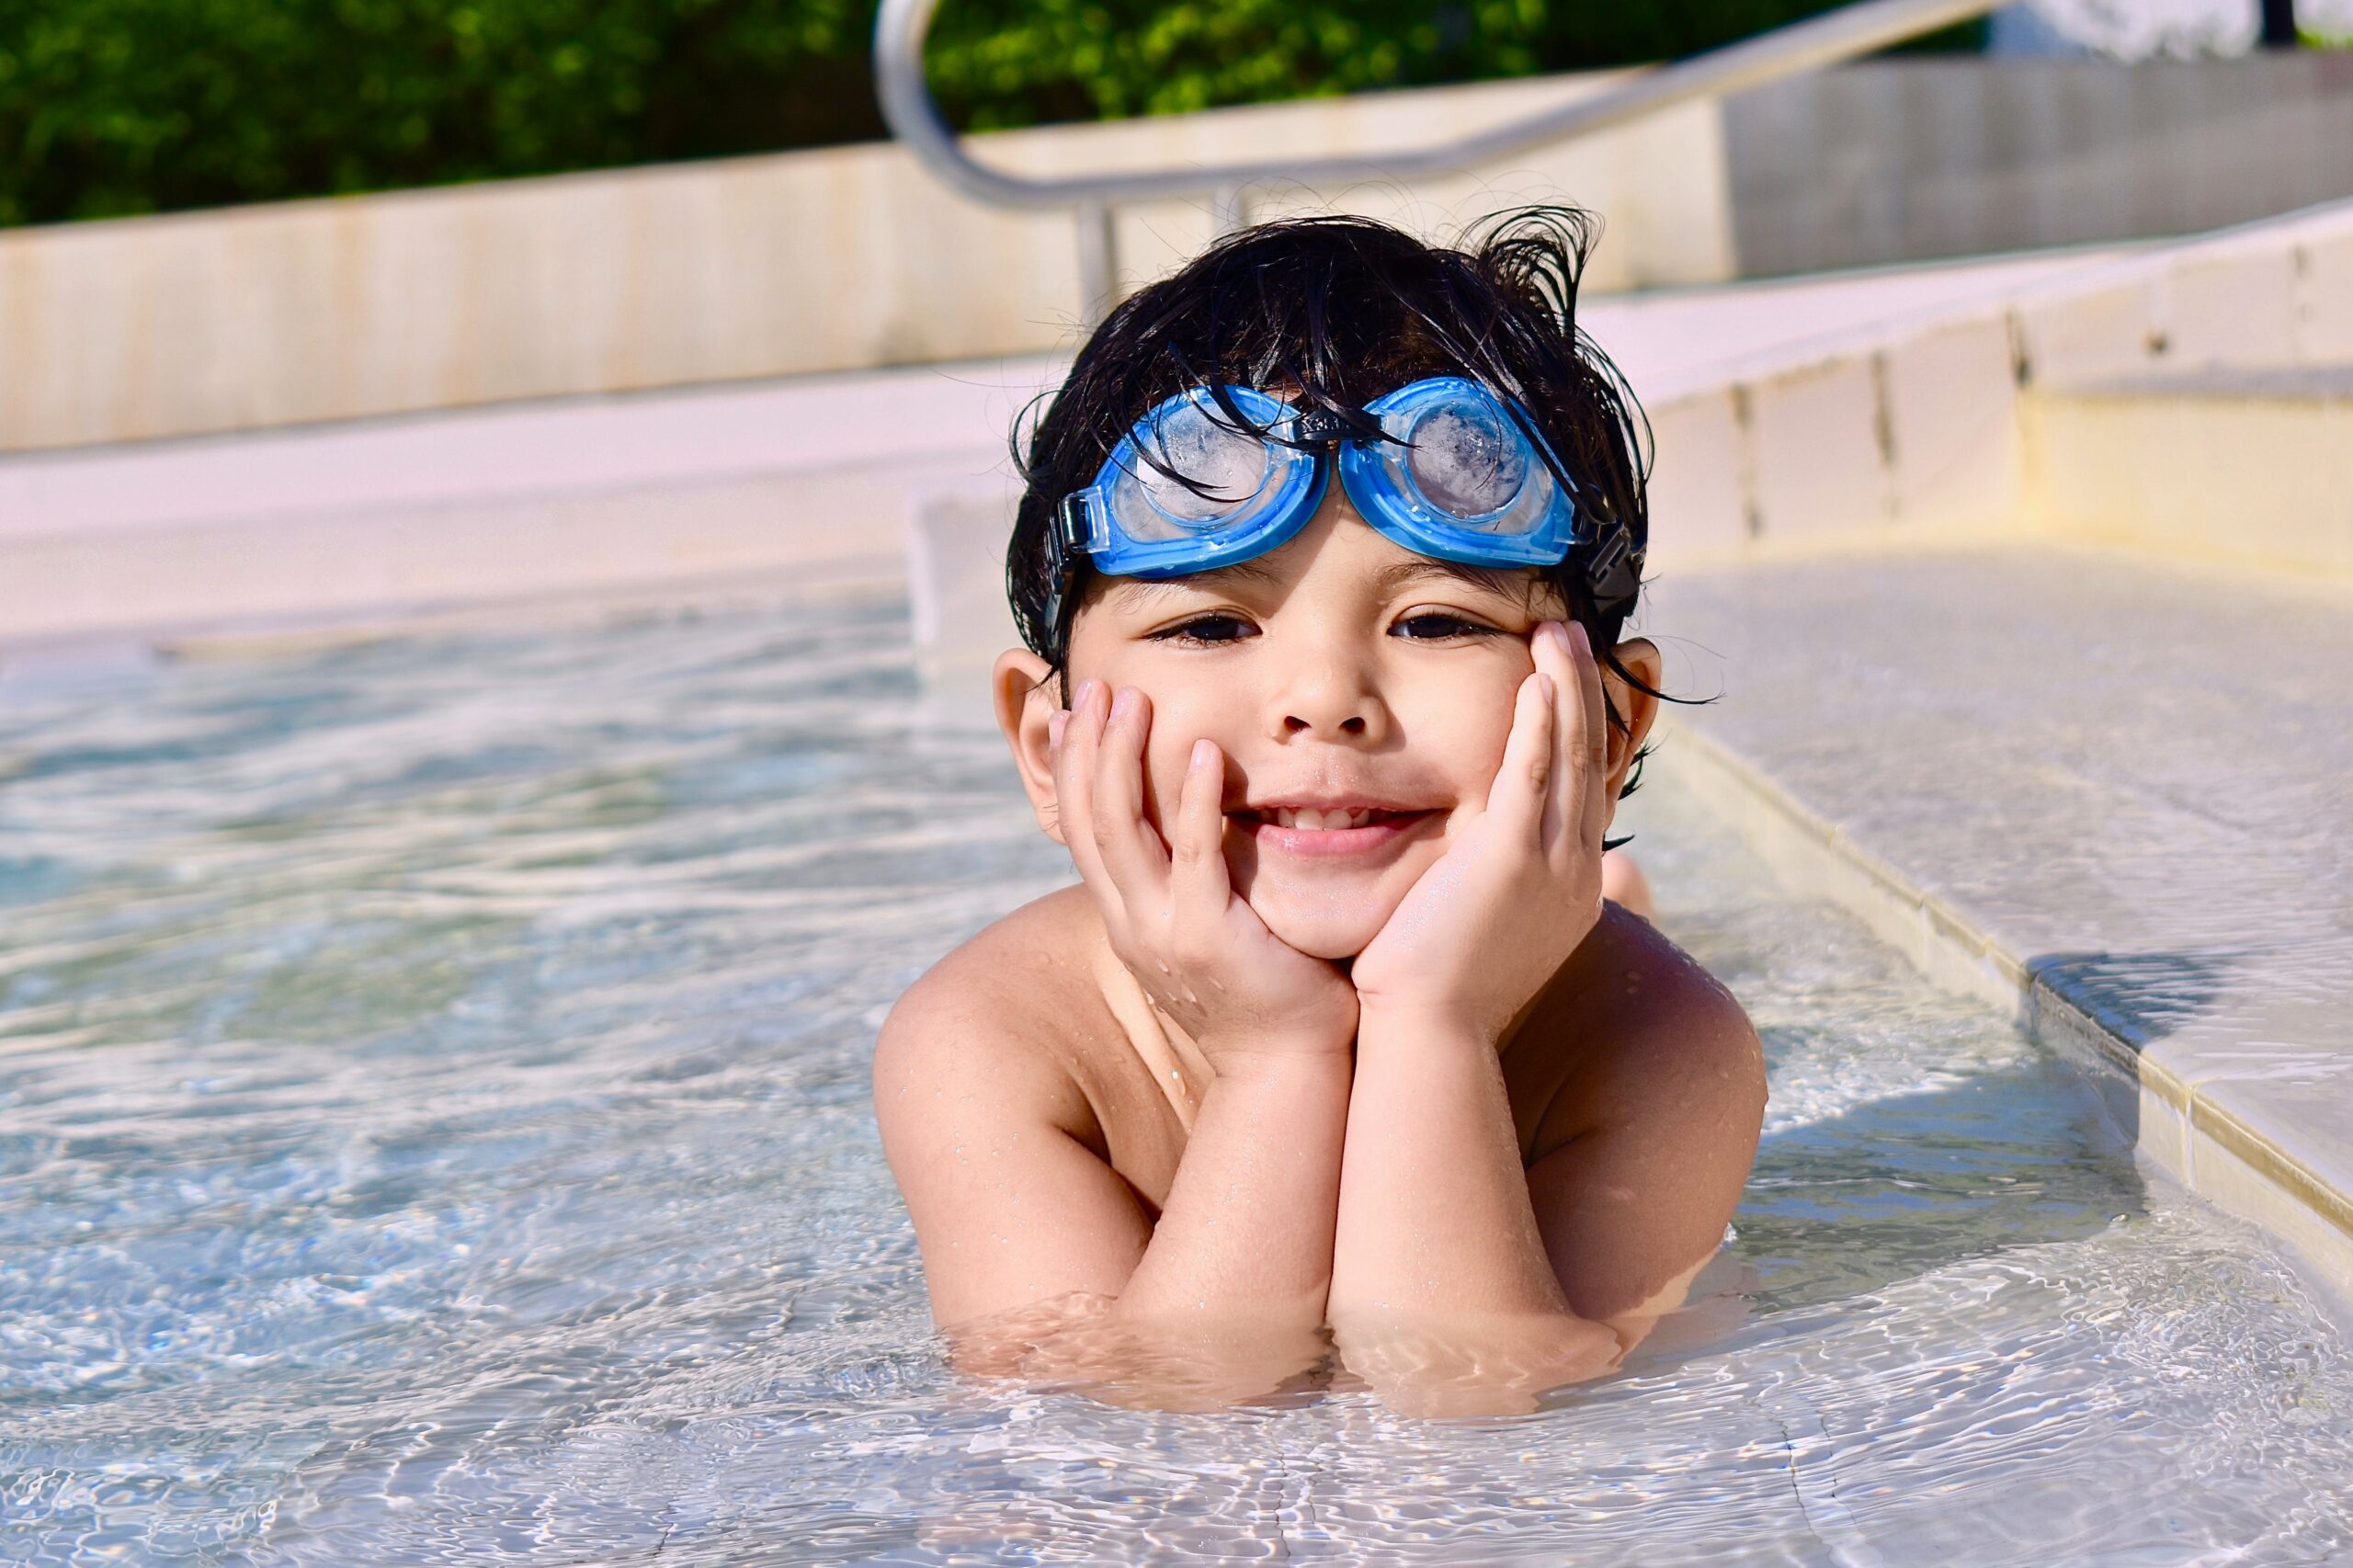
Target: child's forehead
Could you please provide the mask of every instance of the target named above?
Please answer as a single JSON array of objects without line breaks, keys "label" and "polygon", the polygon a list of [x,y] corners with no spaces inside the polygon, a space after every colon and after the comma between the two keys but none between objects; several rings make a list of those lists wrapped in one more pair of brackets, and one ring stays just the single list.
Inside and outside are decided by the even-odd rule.
[{"label": "child's forehead", "polygon": [[1328,580],[1381,599],[1437,585],[1462,588],[1532,609],[1559,596],[1553,586],[1531,567],[1496,568],[1452,562],[1404,550],[1351,515],[1338,519],[1329,540],[1295,540],[1267,554],[1195,573],[1153,579],[1119,576],[1102,579],[1101,601],[1136,608],[1169,600],[1222,595],[1253,597],[1286,595],[1309,579]]}]

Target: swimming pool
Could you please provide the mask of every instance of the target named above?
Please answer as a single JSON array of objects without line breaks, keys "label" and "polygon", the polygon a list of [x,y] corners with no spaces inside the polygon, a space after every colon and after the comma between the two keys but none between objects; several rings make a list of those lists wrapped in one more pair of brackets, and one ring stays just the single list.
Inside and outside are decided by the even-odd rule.
[{"label": "swimming pool", "polygon": [[1156,1415],[949,1375],[932,1340],[914,1240],[874,1138],[866,1074],[874,1028],[898,990],[961,935],[1067,875],[1030,823],[994,737],[924,729],[901,605],[876,598],[801,610],[404,638],[264,661],[118,670],[79,685],[0,688],[0,1560],[188,1562],[993,1562],[1252,1557],[1415,1562],[2183,1563],[2325,1562],[2353,1551],[2353,1347],[2327,1305],[2250,1230],[2143,1177],[2074,1072],[1977,1006],[1936,993],[1833,909],[1790,900],[1679,791],[1670,748],[1629,811],[1671,931],[1743,996],[1768,1040],[1774,1099],[1728,1264],[1746,1283],[1696,1347],[1654,1353],[1525,1417],[1417,1422],[1359,1394],[1309,1394],[1216,1415]]}]

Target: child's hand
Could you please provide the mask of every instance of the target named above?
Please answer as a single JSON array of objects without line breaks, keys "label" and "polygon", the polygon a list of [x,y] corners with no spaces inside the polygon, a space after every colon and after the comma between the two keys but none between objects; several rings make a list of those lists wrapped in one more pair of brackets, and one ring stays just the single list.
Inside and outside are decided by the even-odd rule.
[{"label": "child's hand", "polygon": [[1497,1042],[1513,1019],[1591,930],[1601,915],[1601,843],[1608,814],[1606,715],[1599,669],[1582,627],[1547,621],[1530,639],[1537,669],[1518,688],[1511,732],[1484,809],[1422,876],[1353,965],[1352,977],[1364,1014],[1411,1014],[1468,1028]]},{"label": "child's hand", "polygon": [[1123,688],[1115,705],[1097,682],[1083,682],[1069,713],[1054,715],[1051,734],[1062,834],[1101,913],[1112,947],[1159,1009],[1187,1033],[1222,1071],[1232,1059],[1269,1053],[1349,1051],[1357,1024],[1357,993],[1336,965],[1302,953],[1278,939],[1231,887],[1222,849],[1224,769],[1222,752],[1206,738],[1196,743],[1165,844],[1142,814],[1142,757],[1151,718],[1149,701],[1139,689]]}]

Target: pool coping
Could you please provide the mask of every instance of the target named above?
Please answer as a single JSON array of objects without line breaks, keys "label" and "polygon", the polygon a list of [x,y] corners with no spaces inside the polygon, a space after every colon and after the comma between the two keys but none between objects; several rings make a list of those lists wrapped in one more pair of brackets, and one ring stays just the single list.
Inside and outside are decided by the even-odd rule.
[{"label": "pool coping", "polygon": [[1662,717],[1655,732],[1695,790],[1793,891],[1825,897],[1853,914],[1938,984],[1977,997],[2007,1013],[2031,1037],[2083,1064],[2120,1135],[2174,1180],[2200,1198],[2264,1229],[2291,1250],[2334,1292],[2353,1302],[2353,1198],[2294,1155],[2255,1113],[2230,1107],[2135,1044],[2118,1028],[2068,997],[1949,902],[1924,890],[1733,749],[1690,723]]}]

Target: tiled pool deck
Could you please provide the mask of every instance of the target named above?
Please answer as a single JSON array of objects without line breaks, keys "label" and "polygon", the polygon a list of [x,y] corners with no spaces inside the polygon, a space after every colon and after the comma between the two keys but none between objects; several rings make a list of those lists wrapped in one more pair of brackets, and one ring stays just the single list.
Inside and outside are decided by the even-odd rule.
[{"label": "tiled pool deck", "polygon": [[2110,1097],[2145,1153],[2193,1188],[2283,1235],[2342,1290],[2353,1284],[2353,585],[2190,566],[2037,540],[1957,550],[1835,554],[1676,577],[1658,584],[1643,626],[1667,648],[1670,690],[1721,702],[1678,710],[1656,764],[1705,776],[1783,868],[1858,908],[1935,972],[2018,1006],[2039,1032],[2086,1045],[2137,1073],[2140,1091]]}]

